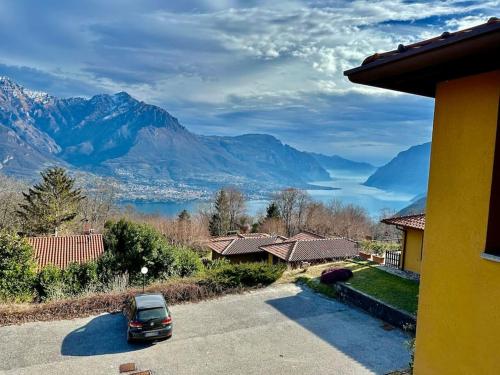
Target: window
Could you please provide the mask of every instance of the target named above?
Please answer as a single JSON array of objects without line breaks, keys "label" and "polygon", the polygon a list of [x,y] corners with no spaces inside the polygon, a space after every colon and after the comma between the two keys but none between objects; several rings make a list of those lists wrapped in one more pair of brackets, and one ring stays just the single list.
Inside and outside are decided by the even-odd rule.
[{"label": "window", "polygon": [[492,182],[490,198],[488,223],[485,253],[493,256],[500,257],[500,100],[499,102],[499,112],[497,116],[497,128],[495,144],[495,148],[493,166]]}]

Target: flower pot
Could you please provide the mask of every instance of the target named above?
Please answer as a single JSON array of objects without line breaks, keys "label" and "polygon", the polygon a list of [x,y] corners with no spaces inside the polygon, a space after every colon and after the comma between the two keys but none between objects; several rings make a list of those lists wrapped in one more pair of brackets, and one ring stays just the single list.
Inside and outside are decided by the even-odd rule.
[{"label": "flower pot", "polygon": [[383,264],[384,262],[384,258],[385,260],[384,256],[380,256],[378,255],[372,254],[372,261],[379,264]]},{"label": "flower pot", "polygon": [[360,251],[359,250],[358,255],[359,257],[365,260],[370,260],[371,256],[371,254],[369,253],[367,253]]}]

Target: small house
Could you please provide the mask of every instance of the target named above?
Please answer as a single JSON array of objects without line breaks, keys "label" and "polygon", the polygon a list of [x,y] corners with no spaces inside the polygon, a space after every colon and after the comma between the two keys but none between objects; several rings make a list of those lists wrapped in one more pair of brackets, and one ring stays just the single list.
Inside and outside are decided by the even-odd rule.
[{"label": "small house", "polygon": [[39,270],[50,264],[62,269],[67,268],[69,264],[74,263],[82,264],[88,262],[98,259],[104,252],[103,234],[85,234],[83,235],[52,236],[29,237],[28,240],[34,250],[37,267]]},{"label": "small house", "polygon": [[416,215],[394,217],[381,220],[382,223],[395,226],[403,232],[403,241],[401,253],[399,259],[399,268],[403,270],[412,272],[420,275],[420,268],[423,255],[423,243],[425,224],[425,214],[420,214]]},{"label": "small house", "polygon": [[338,237],[328,238],[308,232],[302,232],[284,241],[260,246],[260,248],[267,253],[267,259],[269,264],[284,263],[291,267],[296,267],[305,262],[312,264],[349,258],[356,256],[358,252],[358,246],[356,242],[348,239]]},{"label": "small house", "polygon": [[267,258],[267,253],[259,247],[282,241],[286,238],[279,236],[273,236],[263,233],[252,233],[250,234],[239,234],[231,236],[216,237],[210,240],[207,245],[211,252],[211,259],[213,260],[221,258],[227,258],[231,263],[252,262],[256,262],[265,261]]}]

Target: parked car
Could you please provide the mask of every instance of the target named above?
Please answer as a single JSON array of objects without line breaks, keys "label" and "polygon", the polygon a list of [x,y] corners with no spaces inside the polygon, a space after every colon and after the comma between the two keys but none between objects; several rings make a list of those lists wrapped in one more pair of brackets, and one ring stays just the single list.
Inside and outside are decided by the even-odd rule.
[{"label": "parked car", "polygon": [[173,324],[172,317],[165,300],[161,294],[141,294],[131,297],[126,303],[123,312],[127,320],[127,341],[130,342],[138,340],[152,340],[171,337],[172,335]]}]

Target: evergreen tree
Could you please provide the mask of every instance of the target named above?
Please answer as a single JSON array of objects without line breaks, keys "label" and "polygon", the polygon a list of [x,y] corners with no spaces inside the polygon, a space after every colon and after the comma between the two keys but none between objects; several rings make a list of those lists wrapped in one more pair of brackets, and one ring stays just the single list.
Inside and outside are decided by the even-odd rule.
[{"label": "evergreen tree", "polygon": [[188,211],[184,209],[178,215],[178,219],[180,222],[189,221],[191,217]]},{"label": "evergreen tree", "polygon": [[266,218],[271,219],[273,219],[280,218],[280,214],[279,209],[276,203],[275,202],[271,202],[267,208],[266,211]]},{"label": "evergreen tree", "polygon": [[81,200],[85,198],[80,190],[74,187],[75,183],[74,179],[70,178],[64,169],[57,167],[53,167],[41,172],[42,181],[29,189],[28,193],[23,193],[24,200],[17,212],[22,221],[25,232],[29,234],[57,234],[62,224],[73,220],[77,216]]},{"label": "evergreen tree", "polygon": [[225,190],[222,189],[216,194],[213,209],[213,213],[210,219],[209,226],[209,230],[212,236],[216,236],[225,235],[231,229],[230,226],[231,222],[230,215],[230,204],[228,196]]}]

